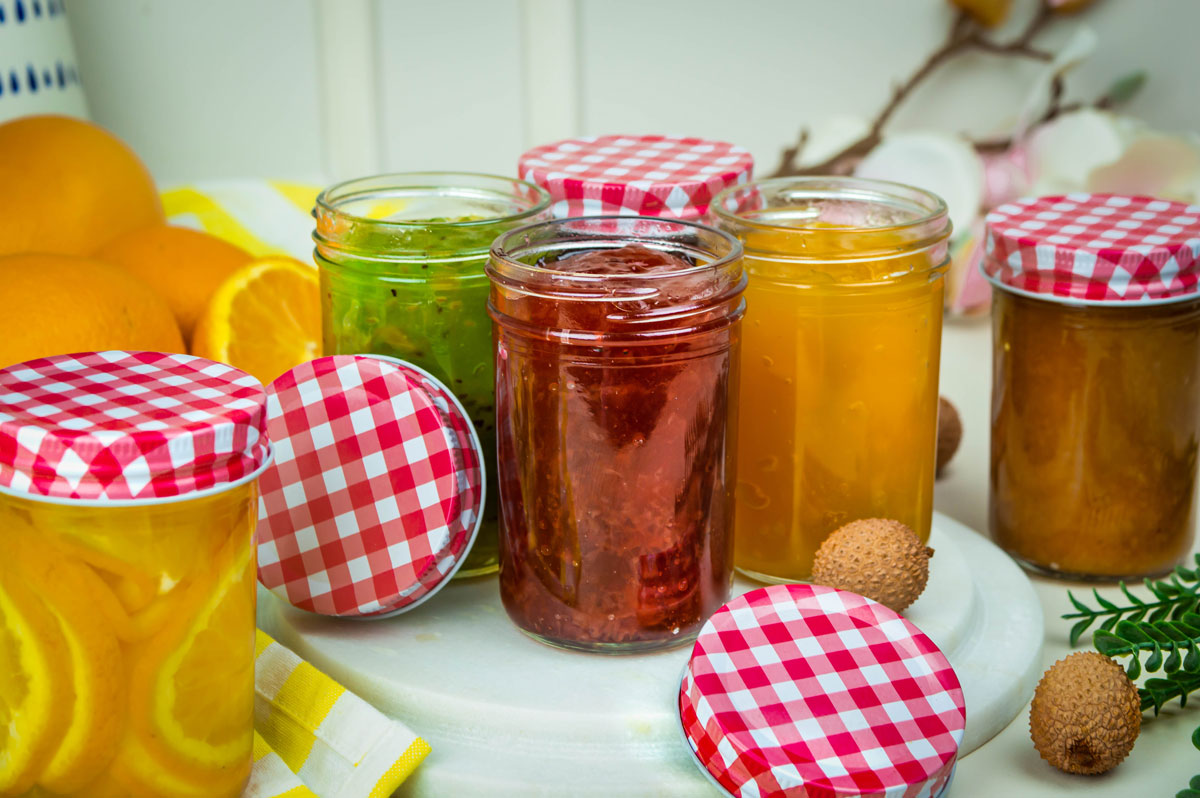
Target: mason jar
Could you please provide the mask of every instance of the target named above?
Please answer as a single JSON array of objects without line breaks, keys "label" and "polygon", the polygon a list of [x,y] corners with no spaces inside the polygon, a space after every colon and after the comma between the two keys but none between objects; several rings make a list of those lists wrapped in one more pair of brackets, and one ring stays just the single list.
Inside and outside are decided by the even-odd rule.
[{"label": "mason jar", "polygon": [[732,579],[732,530],[741,317],[744,311],[741,248],[732,237],[696,223],[626,216],[565,219],[533,225],[507,233],[494,244],[488,270],[492,280],[491,313],[495,323],[500,496],[502,517],[500,583],[503,605],[516,625],[538,640],[562,647],[610,653],[644,651],[684,644],[728,597]]},{"label": "mason jar", "polygon": [[944,201],[927,192],[893,183],[852,178],[804,177],[767,179],[728,189],[713,199],[714,224],[743,242],[748,275],[737,491],[736,568],[752,578],[773,583],[808,579],[816,551],[827,536],[845,523],[864,518],[891,518],[909,525],[924,542],[930,533],[935,465],[942,306],[950,226]]},{"label": "mason jar", "polygon": [[257,380],[231,367],[194,357],[141,352],[101,352],[41,359],[0,369],[0,530],[0,651],[6,652],[0,678],[7,728],[0,791],[9,796],[78,795],[236,798],[250,776],[254,717],[257,478],[272,457],[265,431],[265,393]]},{"label": "mason jar", "polygon": [[[315,259],[320,271],[324,354],[378,354],[403,360],[427,370],[448,386],[465,407],[484,448],[487,472],[495,474],[495,403],[493,379],[491,325],[487,315],[488,279],[484,271],[491,242],[501,233],[547,216],[550,201],[543,189],[515,179],[480,174],[431,172],[385,175],[353,180],[325,189],[316,202]],[[458,576],[474,576],[497,570],[497,493],[490,490],[481,530]]]},{"label": "mason jar", "polygon": [[1191,551],[1195,526],[1195,499],[1200,411],[1200,207],[1142,197],[1076,194],[1023,200],[1001,206],[988,215],[987,253],[982,268],[993,285],[993,369],[989,507],[990,529],[996,543],[1031,570],[1073,578],[1131,579],[1168,573]]}]

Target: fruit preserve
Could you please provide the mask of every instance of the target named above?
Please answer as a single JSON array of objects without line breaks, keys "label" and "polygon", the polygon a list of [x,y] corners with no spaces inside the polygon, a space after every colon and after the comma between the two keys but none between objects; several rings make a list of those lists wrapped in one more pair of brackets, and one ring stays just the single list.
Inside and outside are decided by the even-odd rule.
[{"label": "fruit preserve", "polygon": [[815,551],[829,534],[850,520],[887,517],[906,523],[925,541],[930,532],[935,464],[941,313],[949,224],[943,202],[932,194],[895,184],[847,178],[784,178],[759,181],[723,192],[712,204],[718,226],[743,240],[748,275],[737,491],[736,567],[761,581],[803,580],[810,576]]},{"label": "fruit preserve", "polygon": [[1168,572],[1191,550],[1195,525],[1195,492],[1200,431],[1200,253],[1200,208],[1145,198],[1098,195],[1073,195],[1025,200],[1002,206],[988,216],[989,250],[983,270],[996,287],[993,314],[993,373],[989,527],[997,543],[1028,567],[1041,572],[1078,578],[1136,578]]},{"label": "fruit preserve", "polygon": [[109,352],[38,360],[0,370],[4,409],[0,418],[0,656],[0,795],[63,795],[112,798],[233,798],[241,794],[251,768],[254,690],[256,477],[270,457],[264,423],[264,392],[256,380],[226,366],[188,356]]},{"label": "fruit preserve", "polygon": [[[336,185],[323,192],[316,205],[315,257],[321,276],[324,354],[380,354],[403,360],[424,368],[449,387],[466,408],[484,448],[487,474],[495,474],[495,402],[493,378],[491,324],[487,314],[488,280],[485,270],[489,247],[498,234],[548,215],[549,197],[543,190],[519,180],[463,173],[411,173],[364,178]],[[483,525],[459,575],[471,576],[494,571],[497,566],[497,492],[489,490]]]},{"label": "fruit preserve", "polygon": [[500,583],[503,605],[518,627],[541,641],[564,647],[613,653],[649,650],[681,644],[696,634],[704,620],[726,600],[730,590],[740,322],[744,310],[741,250],[734,239],[702,225],[640,217],[594,217],[541,223],[504,235],[493,247],[489,269],[497,351],[496,380],[502,521]]}]

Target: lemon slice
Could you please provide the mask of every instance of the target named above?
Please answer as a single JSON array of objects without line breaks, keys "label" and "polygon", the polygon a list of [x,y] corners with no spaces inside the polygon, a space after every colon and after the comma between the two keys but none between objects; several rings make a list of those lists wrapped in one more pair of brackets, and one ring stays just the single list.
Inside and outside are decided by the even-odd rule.
[{"label": "lemon slice", "polygon": [[192,354],[230,364],[255,376],[265,385],[290,368],[319,356],[321,334],[320,287],[316,269],[289,258],[273,257],[254,261],[228,277],[212,296],[193,336]]},{"label": "lemon slice", "polygon": [[53,615],[33,591],[25,584],[6,557],[0,559],[0,794],[20,795],[31,787],[67,728],[71,690],[67,659],[67,645]]},{"label": "lemon slice", "polygon": [[[256,589],[252,538],[243,526],[236,528],[218,559],[212,578],[193,583],[176,613],[179,621],[147,641],[131,672],[131,728],[139,738],[138,744],[174,778],[199,781],[214,780],[243,769],[251,751],[254,684],[254,620]],[[148,770],[136,767],[138,759],[126,763],[136,770]]]}]

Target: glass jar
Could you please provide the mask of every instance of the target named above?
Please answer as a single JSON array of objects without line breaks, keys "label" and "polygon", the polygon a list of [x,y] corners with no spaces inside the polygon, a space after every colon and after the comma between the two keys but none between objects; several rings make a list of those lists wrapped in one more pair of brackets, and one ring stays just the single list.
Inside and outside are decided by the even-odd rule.
[{"label": "glass jar", "polygon": [[[488,280],[484,271],[491,242],[504,231],[548,216],[549,196],[540,188],[515,179],[476,174],[431,172],[385,175],[354,180],[325,189],[316,203],[315,258],[321,277],[324,354],[378,354],[404,360],[427,370],[449,387],[466,408],[484,449],[488,473],[495,474],[495,413],[491,328],[487,313]],[[497,570],[497,492],[489,490],[481,530],[458,576],[475,576]]]},{"label": "glass jar", "polygon": [[0,388],[10,400],[0,418],[0,528],[3,532],[0,586],[0,717],[7,733],[1,735],[0,793],[7,795],[139,796],[236,798],[250,775],[254,713],[256,479],[271,457],[263,420],[265,397],[257,381],[224,365],[182,356],[106,352],[36,361],[0,370]]},{"label": "glass jar", "polygon": [[685,643],[730,595],[734,469],[740,327],[745,305],[740,245],[731,237],[698,224],[641,217],[592,217],[540,223],[504,235],[493,247],[489,270],[497,352],[499,478],[502,518],[500,582],[502,601],[512,621],[537,640],[566,648],[613,653],[653,650]]},{"label": "glass jar", "polygon": [[849,521],[874,517],[894,518],[910,526],[924,542],[930,533],[935,462],[941,320],[949,225],[945,204],[932,194],[901,185],[859,178],[771,178],[721,192],[711,206],[718,227],[743,240],[748,276],[737,490],[736,568],[752,578],[773,583],[808,579],[816,550],[830,533]]},{"label": "glass jar", "polygon": [[990,529],[996,543],[1033,571],[1072,578],[1131,579],[1167,573],[1191,551],[1194,532],[1198,442],[1200,438],[1200,303],[1193,240],[1200,238],[1200,208],[1142,198],[1074,195],[1023,200],[989,214],[989,253],[982,268],[993,284],[993,374],[989,509]]}]

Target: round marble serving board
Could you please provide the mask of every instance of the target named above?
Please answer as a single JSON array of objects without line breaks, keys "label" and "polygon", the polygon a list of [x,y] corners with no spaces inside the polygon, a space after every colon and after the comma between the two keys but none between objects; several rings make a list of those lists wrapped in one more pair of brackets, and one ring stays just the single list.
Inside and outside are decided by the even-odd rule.
[{"label": "round marble serving board", "polygon": [[[318,616],[294,609],[260,588],[259,626],[387,714],[401,720],[430,743],[432,752],[396,795],[403,796],[487,795],[492,796],[561,796],[569,784],[569,794],[579,796],[657,796],[711,798],[717,793],[695,766],[681,742],[674,713],[674,695],[691,646],[657,654],[617,657],[559,651],[528,639],[509,622],[500,602],[495,577],[455,582],[427,604],[407,614],[376,621],[352,621]],[[964,689],[968,719],[960,755],[968,754],[1006,726],[1027,703],[1040,671],[1044,618],[1032,586],[1011,559],[979,534],[947,517],[935,514],[930,544],[935,550],[928,589],[905,615],[936,642],[954,666]],[[734,594],[754,588],[757,584],[737,579]]]}]

